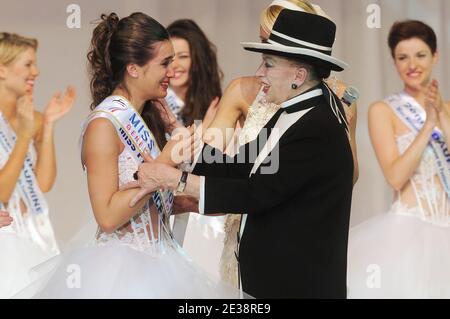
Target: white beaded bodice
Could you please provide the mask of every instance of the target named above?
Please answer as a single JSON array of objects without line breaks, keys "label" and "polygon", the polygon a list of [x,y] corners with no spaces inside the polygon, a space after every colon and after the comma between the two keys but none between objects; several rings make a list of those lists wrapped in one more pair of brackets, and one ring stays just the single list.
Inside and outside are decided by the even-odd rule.
[{"label": "white beaded bodice", "polygon": [[[157,214],[155,206],[149,207],[148,202],[144,207],[138,210],[134,216],[130,219],[128,223],[120,227],[112,233],[107,233],[103,232],[98,227],[95,243],[101,245],[116,242],[128,245],[133,248],[143,251],[148,251],[159,252],[164,250],[168,244],[173,244],[171,238],[170,231]],[[118,158],[119,184],[120,187],[134,180],[133,175],[137,170],[139,165],[125,148]]]},{"label": "white beaded bodice", "polygon": [[[405,195],[398,191],[397,199],[392,206],[390,211],[396,214],[412,216],[439,226],[446,227],[450,227],[450,204],[449,199],[440,181],[438,173],[438,168],[431,147],[427,146],[424,152],[419,166],[416,170],[414,174],[410,179],[410,183],[415,197],[415,205],[407,205],[403,199]],[[408,148],[417,136],[415,132],[410,132],[396,137],[397,146],[400,153],[403,154]]]}]

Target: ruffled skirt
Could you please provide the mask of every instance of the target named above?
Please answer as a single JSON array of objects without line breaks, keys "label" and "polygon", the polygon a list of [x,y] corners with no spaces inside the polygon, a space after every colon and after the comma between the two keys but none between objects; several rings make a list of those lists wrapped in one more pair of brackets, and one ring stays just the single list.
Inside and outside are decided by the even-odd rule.
[{"label": "ruffled skirt", "polygon": [[348,264],[348,298],[450,298],[450,227],[440,227],[413,217],[390,213],[377,216],[351,229],[349,239]]},{"label": "ruffled skirt", "polygon": [[18,236],[12,233],[0,232],[0,298],[9,298],[31,283],[32,279],[30,275],[30,269],[38,264],[42,263],[52,257],[53,255],[41,249],[38,245],[28,238]]},{"label": "ruffled skirt", "polygon": [[139,250],[118,241],[105,244],[88,246],[77,248],[66,254],[58,256],[34,269],[35,282],[15,296],[19,298],[114,298],[168,298],[172,299],[187,298],[240,298],[239,290],[210,278],[186,256],[183,250],[177,247],[168,245],[162,250],[155,251],[151,246],[144,250]]}]

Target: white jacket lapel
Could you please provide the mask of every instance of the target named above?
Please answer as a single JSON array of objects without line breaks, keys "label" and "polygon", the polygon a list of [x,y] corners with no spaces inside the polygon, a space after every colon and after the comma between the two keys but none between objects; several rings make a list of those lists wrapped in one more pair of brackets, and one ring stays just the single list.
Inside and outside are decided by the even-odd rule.
[{"label": "white jacket lapel", "polygon": [[263,162],[272,151],[286,131],[303,116],[310,111],[313,107],[311,108],[291,113],[282,113],[279,118],[272,130],[270,135],[266,143],[263,148],[259,153],[256,159],[249,176],[250,177],[255,173]]}]

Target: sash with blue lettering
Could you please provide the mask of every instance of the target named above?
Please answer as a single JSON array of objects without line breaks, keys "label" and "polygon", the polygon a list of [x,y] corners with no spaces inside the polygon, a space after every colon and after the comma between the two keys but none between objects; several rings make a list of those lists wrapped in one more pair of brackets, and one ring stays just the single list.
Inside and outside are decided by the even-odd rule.
[{"label": "sash with blue lettering", "polygon": [[[138,163],[144,163],[143,152],[148,152],[153,159],[157,158],[160,154],[160,150],[153,135],[140,115],[123,96],[108,96],[102,103],[97,106],[89,116],[86,121],[88,124],[93,118],[102,117],[109,119],[116,129],[119,137],[124,145]],[[162,221],[167,234],[172,236],[169,219],[172,212],[174,196],[173,192],[161,189],[154,192],[152,197]]]},{"label": "sash with blue lettering", "polygon": [[[24,164],[17,181],[16,187],[14,192],[17,192],[20,198],[25,204],[30,215],[26,220],[26,227],[32,239],[44,250],[51,253],[58,254],[59,252],[58,246],[55,238],[53,229],[48,216],[48,205],[45,198],[38,185],[37,179],[33,170],[33,163],[29,151],[25,158]],[[17,136],[0,112],[0,151],[4,158],[8,158],[12,152],[17,139]],[[0,203],[0,209],[7,209]],[[19,207],[17,207],[18,210],[17,214],[22,214]]]},{"label": "sash with blue lettering", "polygon": [[[425,111],[414,98],[404,92],[390,95],[385,101],[394,111],[404,124],[413,131],[418,133],[424,125],[426,118],[426,113]],[[429,144],[433,152],[438,169],[440,180],[448,196],[450,197],[450,153],[443,134],[438,128],[435,128],[432,133]]]}]

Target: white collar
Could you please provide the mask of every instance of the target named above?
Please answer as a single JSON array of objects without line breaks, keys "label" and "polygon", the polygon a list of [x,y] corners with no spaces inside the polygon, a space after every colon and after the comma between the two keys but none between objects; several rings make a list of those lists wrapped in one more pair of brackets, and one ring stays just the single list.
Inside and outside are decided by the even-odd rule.
[{"label": "white collar", "polygon": [[319,96],[323,95],[323,92],[321,88],[320,88],[301,94],[290,99],[282,103],[280,107],[283,108],[285,108],[303,101]]}]

